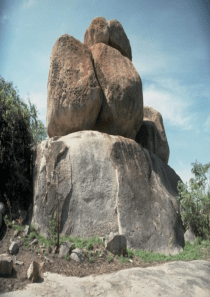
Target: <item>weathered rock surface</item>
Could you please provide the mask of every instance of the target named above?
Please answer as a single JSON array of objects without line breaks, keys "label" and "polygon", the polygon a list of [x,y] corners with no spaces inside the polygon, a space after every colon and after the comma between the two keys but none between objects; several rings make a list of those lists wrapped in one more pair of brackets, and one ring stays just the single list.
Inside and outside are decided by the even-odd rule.
[{"label": "weathered rock surface", "polygon": [[98,18],[94,18],[85,33],[84,40],[84,44],[88,47],[90,47],[95,44],[99,43],[103,43],[108,45],[109,41],[109,28],[105,18],[103,17],[96,17]]},{"label": "weathered rock surface", "polygon": [[92,56],[90,50],[78,40],[66,34],[58,38],[52,50],[49,74],[48,79],[47,120],[47,129],[49,137],[60,136],[81,130],[90,129],[94,126],[100,110],[102,101],[102,94],[101,89],[95,76],[92,60]]},{"label": "weathered rock surface", "polygon": [[73,248],[71,248],[73,245],[73,243],[68,242],[64,242],[60,245],[59,256],[62,258],[64,258],[64,255],[68,255],[70,254],[70,250]]},{"label": "weathered rock surface", "polygon": [[118,50],[124,56],[128,58],[132,61],[132,56],[130,43],[128,38],[121,24],[118,20],[110,20],[107,22],[109,29],[109,36],[110,34],[109,41],[109,46],[110,46]]},{"label": "weathered rock surface", "polygon": [[123,297],[146,296],[155,297],[159,296],[176,297],[184,296],[193,297],[210,297],[210,284],[209,280],[210,270],[210,262],[201,260],[189,261],[191,262],[178,261],[171,262],[154,267],[126,269],[109,274],[105,274],[94,276],[90,276],[81,278],[77,277],[68,277],[61,274],[55,274],[47,272],[43,274],[44,281],[40,283],[29,284],[22,290],[2,294],[1,297],[25,297],[52,296],[61,297],[65,296],[78,297],[78,296],[83,297],[90,295],[94,297],[98,296],[115,297],[121,296]]},{"label": "weathered rock surface", "polygon": [[18,242],[13,241],[10,246],[9,249],[10,254],[13,255],[17,254],[19,249],[19,247]]},{"label": "weathered rock surface", "polygon": [[32,282],[36,282],[39,278],[40,280],[40,275],[39,266],[38,262],[34,261],[33,261],[29,267],[27,271],[27,275],[28,279],[32,280]]},{"label": "weathered rock surface", "polygon": [[83,255],[83,251],[81,249],[77,248],[73,250],[70,256],[71,259],[77,262],[83,262],[85,259]]},{"label": "weathered rock surface", "polygon": [[96,17],[98,18],[94,18],[85,33],[84,40],[84,44],[89,48],[95,44],[99,43],[103,43],[110,46],[111,47],[116,49],[124,56],[128,58],[132,61],[132,56],[130,43],[128,38],[121,24],[118,20],[113,20],[105,21],[107,20],[103,17]]},{"label": "weathered rock surface", "polygon": [[33,187],[34,199],[33,214],[30,222],[37,226],[42,234],[47,236],[47,228],[49,228],[49,221],[57,207],[55,176],[57,173],[58,179],[58,192],[60,216],[61,220],[60,229],[61,234],[90,238],[94,236],[105,236],[111,232],[116,232],[120,235],[125,235],[128,248],[150,250],[174,254],[178,253],[184,246],[184,230],[181,223],[179,212],[179,204],[177,200],[177,184],[180,179],[171,168],[154,154],[144,149],[133,140],[118,136],[113,136],[95,131],[82,131],[58,138],[53,138],[41,142],[34,152]]},{"label": "weathered rock surface", "polygon": [[105,241],[105,248],[111,252],[115,255],[122,256],[120,255],[125,255],[127,247],[127,241],[125,236],[124,235],[120,235],[116,233],[111,232],[107,237],[107,239]]},{"label": "weathered rock surface", "polygon": [[143,122],[140,129],[137,134],[135,140],[151,152],[155,154],[162,160],[167,163],[168,163],[169,155],[169,146],[167,140],[162,117],[160,113],[151,107],[145,106],[144,109],[144,115]]},{"label": "weathered rock surface", "polygon": [[91,129],[114,135],[119,135],[134,139],[141,126],[143,119],[143,99],[141,78],[130,60],[123,56],[115,49],[102,43],[94,45],[90,48],[94,59],[94,66],[99,83],[103,91],[102,105],[96,125]]}]

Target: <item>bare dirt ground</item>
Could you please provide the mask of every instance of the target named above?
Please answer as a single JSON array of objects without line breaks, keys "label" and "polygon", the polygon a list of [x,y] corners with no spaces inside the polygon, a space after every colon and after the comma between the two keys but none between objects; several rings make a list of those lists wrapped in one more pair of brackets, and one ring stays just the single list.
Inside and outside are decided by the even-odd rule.
[{"label": "bare dirt ground", "polygon": [[[43,254],[38,255],[36,251],[32,251],[31,248],[26,248],[20,247],[18,254],[12,257],[15,259],[24,263],[23,265],[15,264],[15,260],[13,262],[13,270],[11,276],[0,276],[0,294],[6,292],[15,291],[24,288],[27,284],[32,282],[27,278],[27,271],[32,261],[36,261],[39,263],[44,262],[41,272],[41,277],[44,272],[48,272],[62,274],[68,276],[84,277],[87,276],[92,275],[109,274],[120,270],[132,268],[137,267],[147,267],[160,265],[166,262],[161,262],[141,263],[139,258],[135,256],[132,259],[134,263],[128,262],[121,264],[119,260],[113,254],[113,261],[108,261],[108,255],[100,258],[95,256],[93,251],[97,250],[101,251],[104,249],[101,245],[96,244],[95,243],[91,254],[94,256],[95,261],[92,263],[89,262],[89,253],[86,254],[86,248],[83,249],[85,256],[85,261],[81,263],[76,262],[70,259],[70,260],[61,259],[57,254],[52,254],[48,253],[47,260]],[[10,245],[9,240],[14,234],[14,229],[6,227],[4,222],[0,232],[0,254],[4,254],[7,253],[7,249]],[[20,236],[24,234],[21,232],[17,235]],[[40,279],[41,280],[36,282],[41,282],[44,280]]]}]

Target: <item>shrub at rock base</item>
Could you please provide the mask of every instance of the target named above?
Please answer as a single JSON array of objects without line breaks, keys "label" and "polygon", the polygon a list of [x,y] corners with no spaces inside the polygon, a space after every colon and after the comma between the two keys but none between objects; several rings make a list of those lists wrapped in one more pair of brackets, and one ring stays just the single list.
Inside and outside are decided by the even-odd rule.
[{"label": "shrub at rock base", "polygon": [[207,180],[206,173],[210,167],[210,163],[208,163],[204,166],[196,161],[196,162],[191,164],[195,166],[191,170],[195,177],[190,179],[190,186],[191,188],[190,193],[187,188],[187,184],[183,184],[182,182],[178,182],[178,187],[179,194],[178,199],[180,202],[181,214],[182,220],[186,228],[191,230],[195,235],[197,237],[205,238],[210,238],[210,192],[205,193],[206,180]]}]

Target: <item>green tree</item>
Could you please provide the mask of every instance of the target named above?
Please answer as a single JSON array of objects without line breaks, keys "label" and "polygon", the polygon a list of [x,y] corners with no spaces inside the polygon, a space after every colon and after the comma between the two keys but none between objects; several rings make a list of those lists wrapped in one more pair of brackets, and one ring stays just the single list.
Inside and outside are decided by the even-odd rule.
[{"label": "green tree", "polygon": [[196,236],[205,237],[210,235],[210,220],[209,222],[210,214],[210,191],[206,192],[206,181],[207,179],[206,174],[210,167],[210,163],[203,165],[197,162],[192,163],[193,167],[191,171],[196,177],[190,179],[190,190],[188,191],[187,183],[185,184],[179,181],[178,184],[178,190],[179,194],[178,199],[180,202],[181,212],[181,216],[186,229],[190,228],[194,232]]},{"label": "green tree", "polygon": [[37,108],[29,102],[29,106],[19,97],[18,92],[13,86],[11,82],[7,82],[0,76],[0,176],[1,174],[0,201],[6,204],[8,198],[10,202],[14,213],[20,208],[26,210],[31,202],[32,178],[30,170],[32,157],[31,147],[47,137],[46,127],[37,119]]}]

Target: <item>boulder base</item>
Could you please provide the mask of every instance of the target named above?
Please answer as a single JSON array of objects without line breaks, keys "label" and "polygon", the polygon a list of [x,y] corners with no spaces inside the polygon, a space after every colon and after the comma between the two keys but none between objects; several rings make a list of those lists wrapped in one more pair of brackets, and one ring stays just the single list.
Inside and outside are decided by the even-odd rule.
[{"label": "boulder base", "polygon": [[33,189],[33,212],[30,222],[39,227],[41,233],[46,236],[50,220],[57,208],[56,186],[58,192],[60,221],[60,234],[90,238],[94,236],[105,236],[113,232],[126,237],[128,248],[148,250],[176,254],[184,248],[184,230],[182,226],[177,198],[177,184],[180,179],[173,169],[155,155],[147,150],[133,140],[118,136],[113,136],[95,131],[80,131],[61,137],[56,137],[40,142],[34,150]]}]

